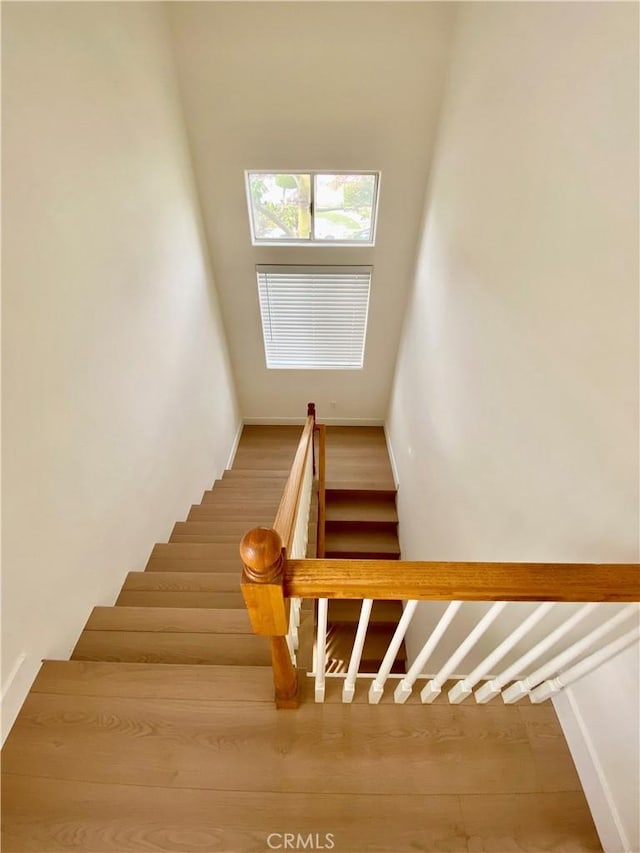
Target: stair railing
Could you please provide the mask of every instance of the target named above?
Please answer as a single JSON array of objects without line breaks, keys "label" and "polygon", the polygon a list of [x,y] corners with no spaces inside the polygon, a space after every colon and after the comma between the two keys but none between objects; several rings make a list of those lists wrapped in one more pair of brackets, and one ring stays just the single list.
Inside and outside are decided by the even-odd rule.
[{"label": "stair railing", "polygon": [[[343,678],[342,702],[349,703],[354,697],[357,680],[368,685],[368,703],[379,704],[389,680],[394,681],[393,702],[401,705],[409,699],[418,680],[422,680],[420,702],[433,703],[447,681],[456,681],[445,694],[450,704],[457,704],[472,695],[480,705],[499,695],[507,705],[528,695],[532,703],[540,702],[640,639],[640,570],[637,564],[578,564],[433,562],[338,559],[288,560],[284,568],[283,594],[319,600],[319,611],[314,668],[316,702],[324,702],[326,678]],[[346,672],[333,673],[325,659],[327,602],[333,599],[355,599],[363,601],[352,653]],[[377,673],[358,672],[373,602],[379,599],[404,601],[403,612]],[[390,671],[420,605],[423,601],[448,603],[416,654],[406,674],[394,675]],[[488,609],[462,637],[456,636],[456,650],[430,668],[431,661],[466,602],[491,603]],[[498,622],[499,615],[507,616],[511,602],[538,604],[513,629],[503,630],[514,619]],[[470,670],[459,667],[472,652],[481,660]],[[607,604],[627,604],[620,608],[610,608]],[[582,602],[581,608],[568,607]]]},{"label": "stair railing", "polygon": [[[242,589],[254,632],[271,637],[276,707],[297,708],[300,684],[295,667],[295,644],[301,599],[318,600],[317,631],[314,662],[315,700],[324,702],[326,677],[343,678],[342,702],[353,701],[357,681],[368,682],[368,702],[379,703],[389,679],[395,680],[394,702],[401,705],[409,699],[418,680],[423,680],[420,702],[433,703],[447,681],[456,681],[445,696],[454,705],[472,695],[480,705],[500,695],[507,705],[527,696],[534,703],[541,702],[640,639],[640,568],[638,564],[500,563],[306,558],[307,532],[312,489],[314,416],[308,416],[273,528],[258,528],[245,534],[240,548],[244,566]],[[328,602],[332,599],[360,600],[362,604],[353,650],[345,673],[327,673],[326,644]],[[359,668],[373,604],[377,599],[404,601],[404,610],[377,673],[360,673]],[[404,675],[391,675],[392,666],[418,608],[421,601],[448,603]],[[435,673],[428,664],[466,602],[492,603],[445,660],[441,657]],[[502,633],[497,629],[511,602],[539,603],[513,629]],[[480,659],[470,671],[460,672],[460,666],[473,651]],[[319,479],[324,477],[324,437],[320,431]],[[603,603],[627,605],[608,612]],[[582,603],[581,607],[562,612],[563,605]]]},{"label": "stair railing", "polygon": [[284,567],[288,558],[299,559],[306,557],[315,465],[314,433],[315,425],[315,406],[309,403],[308,414],[272,528],[255,528],[244,536],[240,545],[240,552],[244,567],[241,586],[253,630],[257,634],[270,637],[276,704],[277,708],[296,708],[299,703],[299,682],[296,669],[296,655],[300,617],[301,597],[285,596],[283,590]]}]

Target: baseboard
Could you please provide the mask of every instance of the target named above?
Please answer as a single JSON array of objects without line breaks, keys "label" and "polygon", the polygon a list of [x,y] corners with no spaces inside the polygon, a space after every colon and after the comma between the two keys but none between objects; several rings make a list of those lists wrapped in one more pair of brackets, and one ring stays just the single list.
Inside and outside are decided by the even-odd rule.
[{"label": "baseboard", "polygon": [[1,737],[3,744],[10,731],[25,699],[41,666],[41,662],[39,658],[24,652],[19,656],[10,672],[2,689],[2,693],[0,697]]},{"label": "baseboard", "polygon": [[232,468],[235,457],[241,437],[244,424],[242,418],[239,422],[238,426],[232,446],[226,466],[227,470]]},{"label": "baseboard", "polygon": [[396,490],[399,488],[399,477],[398,470],[386,422],[384,424],[384,434],[393,477]]},{"label": "baseboard", "polygon": [[[355,418],[351,419],[345,418],[328,418],[318,416],[318,422],[326,425],[343,426],[384,426],[384,419],[379,419]],[[244,424],[249,425],[303,425],[307,419],[303,417],[289,418],[273,418],[244,418]]]},{"label": "baseboard", "polygon": [[605,775],[581,713],[569,687],[552,699],[556,712],[579,776],[597,830],[605,853],[631,853],[631,848],[621,821]]}]

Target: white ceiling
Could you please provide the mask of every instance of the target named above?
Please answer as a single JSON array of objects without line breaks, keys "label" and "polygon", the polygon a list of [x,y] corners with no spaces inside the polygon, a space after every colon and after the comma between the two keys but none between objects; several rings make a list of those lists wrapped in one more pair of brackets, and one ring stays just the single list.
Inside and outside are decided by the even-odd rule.
[{"label": "white ceiling", "polygon": [[[170,4],[177,63],[200,197],[242,414],[247,418],[286,418],[304,415],[307,400],[315,400],[323,419],[382,419],[386,415],[405,304],[409,290],[453,26],[453,5],[437,3],[205,3]],[[261,263],[372,264],[374,268],[364,369],[357,371],[268,371],[265,366],[254,266]],[[376,247],[372,248],[255,247],[251,246],[244,185],[244,170],[379,170],[382,174]]]}]

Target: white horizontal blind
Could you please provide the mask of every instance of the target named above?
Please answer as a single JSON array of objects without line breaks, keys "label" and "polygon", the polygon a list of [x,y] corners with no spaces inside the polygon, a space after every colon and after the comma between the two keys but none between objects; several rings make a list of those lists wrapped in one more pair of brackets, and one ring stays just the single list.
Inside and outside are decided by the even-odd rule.
[{"label": "white horizontal blind", "polygon": [[267,367],[297,369],[357,369],[363,366],[371,277],[371,267],[257,266],[257,272],[259,297]]}]

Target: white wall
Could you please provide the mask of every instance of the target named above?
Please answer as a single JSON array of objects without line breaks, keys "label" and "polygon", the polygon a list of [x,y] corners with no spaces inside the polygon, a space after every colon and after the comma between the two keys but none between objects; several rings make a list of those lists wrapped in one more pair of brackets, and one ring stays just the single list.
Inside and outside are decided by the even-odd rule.
[{"label": "white wall", "polygon": [[[174,3],[171,8],[177,63],[207,230],[243,416],[249,419],[304,418],[308,400],[315,400],[321,419],[383,422],[387,410],[405,303],[408,293],[451,38],[455,3],[241,3]],[[255,266],[262,263],[325,264],[370,264],[374,266],[364,368],[356,371],[270,370],[266,369],[257,295]],[[246,169],[381,170],[381,185],[377,239],[375,248],[251,247],[244,177]]]},{"label": "white wall", "polygon": [[224,467],[239,422],[215,289],[211,278],[173,70],[168,27],[161,4],[133,3],[3,4],[3,239],[3,469],[3,725],[6,733],[43,657],[67,657],[93,605],[111,604],[127,570],[142,569],[154,542],[167,538],[172,525]]},{"label": "white wall", "polygon": [[[625,4],[482,4],[466,5],[461,12],[427,200],[413,295],[407,311],[387,427],[398,471],[402,553],[405,559],[585,561],[637,561],[639,552],[638,455],[638,7]],[[607,708],[606,727],[639,710],[632,693]],[[409,643],[411,654],[433,620],[434,607],[424,609]],[[623,752],[618,760],[637,776],[635,756]]]},{"label": "white wall", "polygon": [[607,851],[640,851],[640,798],[639,785],[640,749],[640,647],[636,644],[624,652],[558,695],[553,701],[586,793],[603,845]]}]

